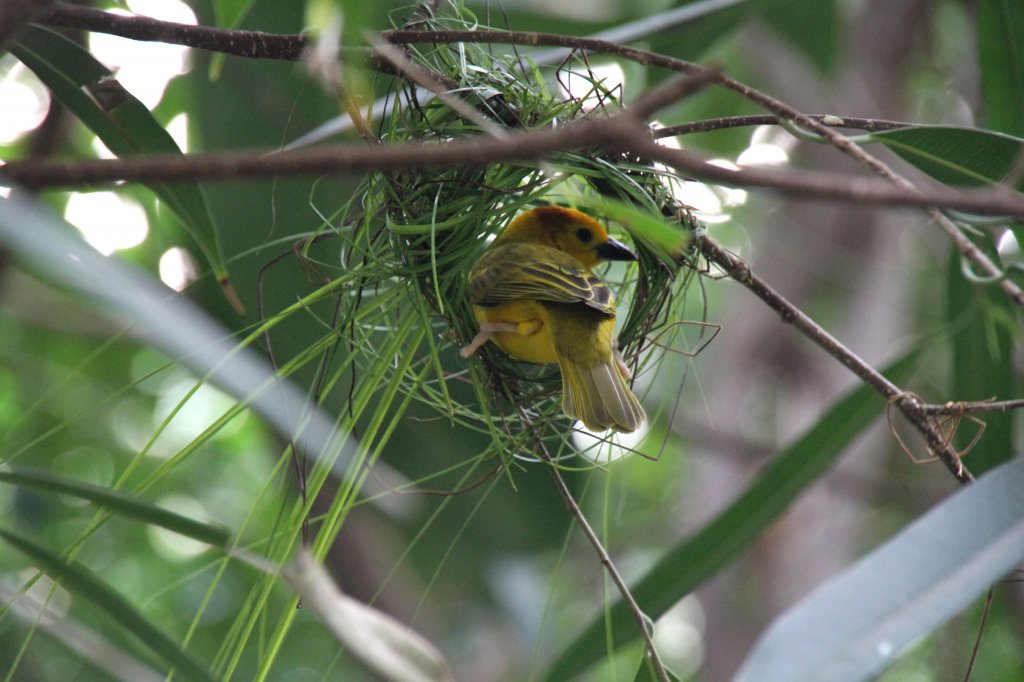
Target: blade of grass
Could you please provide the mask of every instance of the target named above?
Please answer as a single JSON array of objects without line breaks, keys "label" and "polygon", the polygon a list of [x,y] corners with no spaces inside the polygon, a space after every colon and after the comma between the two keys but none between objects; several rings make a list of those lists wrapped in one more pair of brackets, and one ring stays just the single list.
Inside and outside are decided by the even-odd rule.
[{"label": "blade of grass", "polygon": [[690,240],[690,232],[679,225],[673,225],[665,218],[624,202],[604,197],[597,197],[588,202],[597,213],[602,214],[627,228],[633,237],[643,240],[649,246],[656,249],[660,256],[669,263],[673,263],[673,257],[682,252]]},{"label": "blade of grass", "polygon": [[[765,468],[759,476],[735,502],[691,537],[665,555],[632,589],[635,599],[648,616],[655,619],[750,546],[761,534],[801,493],[821,476],[856,437],[875,420],[884,408],[884,402],[871,388],[862,386],[838,401],[818,422],[814,427]],[[546,679],[553,682],[570,678],[606,653],[605,617],[602,613],[563,652],[550,667]],[[638,637],[630,612],[621,601],[611,607],[610,618],[619,647]],[[885,369],[887,376],[898,383],[909,375],[916,362],[917,354],[914,350]]]},{"label": "blade of grass", "polygon": [[84,499],[119,513],[125,518],[159,526],[199,541],[223,548],[230,539],[230,532],[224,527],[203,523],[147,503],[113,492],[106,488],[72,480],[42,471],[21,470],[17,471],[0,471],[0,482],[59,493]]},{"label": "blade of grass", "polygon": [[284,437],[295,444],[304,456],[316,461],[334,448],[340,450],[333,467],[339,478],[347,478],[355,446],[347,434],[338,432],[330,418],[321,410],[311,410],[304,425],[297,424],[288,416],[303,413],[299,408],[308,401],[305,393],[289,382],[278,379],[270,366],[250,349],[238,346],[226,331],[193,304],[180,297],[169,295],[166,289],[124,263],[104,257],[79,239],[73,237],[68,227],[39,206],[14,197],[0,198],[0,239],[23,264],[49,281],[77,292],[103,309],[135,321],[134,330],[152,339],[154,345],[173,358],[177,358],[192,371],[248,404]]},{"label": "blade of grass", "polygon": [[[217,27],[224,28],[238,28],[249,12],[255,0],[213,0],[213,9]],[[214,53],[211,57],[210,66],[208,72],[211,81],[218,81],[221,73],[226,56],[224,53]]]},{"label": "blade of grass", "polygon": [[[93,630],[63,614],[57,609],[37,601],[32,596],[0,582],[0,602],[9,604],[13,615],[29,628],[38,628],[100,670],[107,672],[112,678],[126,682],[160,682],[166,678]],[[7,650],[4,662],[12,669],[15,657]]]},{"label": "blade of grass", "polygon": [[79,562],[67,562],[54,552],[10,530],[0,529],[0,538],[32,559],[38,567],[52,579],[59,582],[72,593],[92,603],[165,660],[178,672],[188,679],[213,682],[213,677],[150,620],[126,599]]}]

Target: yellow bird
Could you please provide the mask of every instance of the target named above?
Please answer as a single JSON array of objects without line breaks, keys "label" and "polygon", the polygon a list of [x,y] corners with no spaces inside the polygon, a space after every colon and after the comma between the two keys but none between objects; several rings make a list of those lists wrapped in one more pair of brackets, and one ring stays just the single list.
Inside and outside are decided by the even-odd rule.
[{"label": "yellow bird", "polygon": [[583,422],[592,431],[612,430],[629,433],[637,430],[646,417],[643,409],[625,381],[631,376],[614,343],[615,310],[612,291],[589,269],[604,260],[636,261],[636,256],[623,244],[611,238],[599,222],[576,210],[554,206],[536,208],[519,215],[500,234],[471,268],[468,278],[469,294],[480,330],[471,343],[461,349],[461,357],[469,357],[490,339],[514,359],[532,363],[558,363],[562,377],[564,414]]}]

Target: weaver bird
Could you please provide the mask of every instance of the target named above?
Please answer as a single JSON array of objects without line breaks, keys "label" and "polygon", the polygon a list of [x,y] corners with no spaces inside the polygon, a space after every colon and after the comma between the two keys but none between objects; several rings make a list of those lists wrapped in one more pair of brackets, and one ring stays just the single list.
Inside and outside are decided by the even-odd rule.
[{"label": "weaver bird", "polygon": [[573,209],[549,206],[536,208],[519,215],[498,236],[471,268],[468,278],[469,294],[480,330],[473,340],[459,352],[468,358],[490,339],[514,359],[532,363],[558,363],[562,375],[563,412],[593,431],[613,430],[627,433],[637,430],[646,417],[643,409],[625,381],[631,376],[617,349],[614,336],[616,310],[611,289],[589,269],[605,260],[634,261],[637,257],[625,245],[610,237],[602,225],[587,215]]}]

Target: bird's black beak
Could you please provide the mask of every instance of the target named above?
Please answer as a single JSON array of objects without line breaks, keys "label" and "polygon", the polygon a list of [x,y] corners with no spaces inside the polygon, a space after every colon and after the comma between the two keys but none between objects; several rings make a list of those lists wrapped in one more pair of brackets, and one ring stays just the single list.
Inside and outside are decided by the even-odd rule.
[{"label": "bird's black beak", "polygon": [[596,252],[599,257],[605,260],[622,261],[636,261],[637,257],[631,250],[622,243],[610,237],[606,242],[597,247]]}]

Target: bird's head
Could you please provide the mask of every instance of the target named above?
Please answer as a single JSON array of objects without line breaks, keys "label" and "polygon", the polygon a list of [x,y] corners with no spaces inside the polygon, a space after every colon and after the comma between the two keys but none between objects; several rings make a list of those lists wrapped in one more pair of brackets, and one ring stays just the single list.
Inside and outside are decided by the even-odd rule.
[{"label": "bird's head", "polygon": [[499,236],[497,241],[523,241],[540,243],[561,250],[575,258],[588,268],[606,260],[632,261],[637,259],[636,255],[625,245],[609,236],[605,228],[594,219],[576,210],[557,206],[546,206],[532,209],[516,217]]}]

